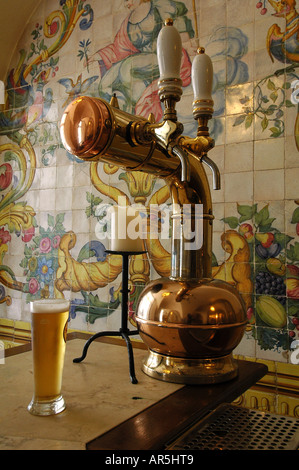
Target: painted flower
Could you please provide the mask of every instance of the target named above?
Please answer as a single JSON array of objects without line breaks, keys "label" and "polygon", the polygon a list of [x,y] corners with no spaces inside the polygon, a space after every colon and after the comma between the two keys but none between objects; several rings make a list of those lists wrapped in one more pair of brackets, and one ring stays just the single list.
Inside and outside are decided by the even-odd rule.
[{"label": "painted flower", "polygon": [[49,29],[49,33],[51,36],[55,35],[58,29],[58,23],[57,21],[53,21],[48,27]]},{"label": "painted flower", "polygon": [[35,229],[32,225],[31,227],[23,231],[22,241],[26,243],[30,241],[32,241],[31,240],[35,233]]},{"label": "painted flower", "polygon": [[4,230],[3,226],[0,230],[0,246],[7,243],[7,242],[11,241],[11,236],[8,231]]},{"label": "painted flower", "polygon": [[31,294],[35,294],[39,289],[40,286],[39,285],[38,280],[37,282],[36,278],[31,278],[29,282],[29,291]]},{"label": "painted flower", "polygon": [[59,246],[59,245],[61,238],[59,235],[57,235],[53,238],[52,243],[53,248],[58,248]]},{"label": "painted flower", "polygon": [[49,253],[51,250],[51,241],[49,237],[46,237],[42,239],[39,246],[41,252],[44,253]]},{"label": "painted flower", "polygon": [[38,271],[43,282],[49,282],[54,272],[52,266],[53,262],[52,259],[48,259],[48,260],[44,257],[38,259]]}]

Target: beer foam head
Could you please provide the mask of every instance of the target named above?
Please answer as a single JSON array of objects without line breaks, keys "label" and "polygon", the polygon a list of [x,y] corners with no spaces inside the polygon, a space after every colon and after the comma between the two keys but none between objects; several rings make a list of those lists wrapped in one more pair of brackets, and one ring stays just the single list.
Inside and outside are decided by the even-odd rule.
[{"label": "beer foam head", "polygon": [[30,312],[33,313],[55,313],[64,312],[68,310],[69,308],[69,301],[64,299],[40,299],[42,300],[38,300],[30,302]]}]

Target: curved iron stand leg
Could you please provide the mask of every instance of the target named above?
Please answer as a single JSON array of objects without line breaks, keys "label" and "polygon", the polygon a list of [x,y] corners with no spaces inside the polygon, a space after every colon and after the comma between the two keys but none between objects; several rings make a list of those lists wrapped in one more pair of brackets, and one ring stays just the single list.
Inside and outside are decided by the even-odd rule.
[{"label": "curved iron stand leg", "polygon": [[131,382],[137,385],[138,381],[135,375],[134,358],[133,353],[133,349],[130,340],[129,335],[136,335],[140,332],[136,331],[129,331],[131,330],[123,331],[121,329],[118,331],[106,331],[97,333],[87,340],[84,346],[81,357],[75,358],[73,360],[74,363],[79,363],[85,359],[89,347],[94,340],[102,336],[121,336],[126,342],[128,352],[129,360],[129,367]]},{"label": "curved iron stand leg", "polygon": [[87,340],[84,346],[81,357],[75,358],[73,360],[74,363],[79,363],[84,360],[87,354],[88,349],[92,342],[96,339],[102,336],[118,336],[119,334],[119,332],[109,331],[105,331],[107,332],[100,332],[94,335]]},{"label": "curved iron stand leg", "polygon": [[134,360],[133,351],[129,336],[139,334],[138,330],[130,331],[127,326],[128,314],[128,295],[129,291],[128,286],[128,257],[132,254],[136,254],[136,252],[132,253],[128,252],[114,252],[122,255],[123,260],[122,269],[122,301],[121,328],[117,331],[106,331],[97,333],[87,340],[85,344],[83,349],[82,356],[74,359],[73,360],[74,363],[78,363],[84,360],[87,354],[88,349],[91,343],[96,339],[102,336],[121,336],[126,341],[129,358],[129,369],[131,381],[133,384],[137,384],[138,382],[135,375]]},{"label": "curved iron stand leg", "polygon": [[136,384],[139,382],[138,381],[135,375],[134,359],[133,355],[133,351],[131,343],[127,332],[121,332],[121,335],[126,342],[127,346],[128,353],[129,359],[129,368],[130,376],[132,384]]}]

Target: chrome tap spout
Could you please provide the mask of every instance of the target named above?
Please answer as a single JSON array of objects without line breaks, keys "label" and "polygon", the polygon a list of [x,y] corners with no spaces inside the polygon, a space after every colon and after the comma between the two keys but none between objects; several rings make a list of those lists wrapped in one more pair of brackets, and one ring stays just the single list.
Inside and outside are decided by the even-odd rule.
[{"label": "chrome tap spout", "polygon": [[181,163],[181,181],[184,182],[189,182],[190,180],[190,171],[191,173],[190,167],[190,163],[188,158],[188,154],[178,145],[172,145],[170,144],[169,146],[171,150],[172,154],[173,154],[179,158]]},{"label": "chrome tap spout", "polygon": [[205,154],[202,155],[201,160],[204,163],[211,169],[213,177],[213,189],[216,190],[220,190],[221,188],[221,178],[219,169],[215,162],[207,156],[206,152]]}]

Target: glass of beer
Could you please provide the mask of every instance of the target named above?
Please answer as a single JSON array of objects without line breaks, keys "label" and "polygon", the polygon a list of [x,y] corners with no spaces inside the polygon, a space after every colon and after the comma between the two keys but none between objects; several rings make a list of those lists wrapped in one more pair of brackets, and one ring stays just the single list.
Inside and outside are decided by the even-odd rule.
[{"label": "glass of beer", "polygon": [[28,411],[32,414],[41,416],[54,415],[62,412],[65,408],[65,402],[61,393],[62,379],[66,341],[67,328],[69,312],[69,301],[62,299],[44,299],[30,302],[32,343],[33,359],[34,387],[33,397],[28,407]]}]

